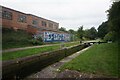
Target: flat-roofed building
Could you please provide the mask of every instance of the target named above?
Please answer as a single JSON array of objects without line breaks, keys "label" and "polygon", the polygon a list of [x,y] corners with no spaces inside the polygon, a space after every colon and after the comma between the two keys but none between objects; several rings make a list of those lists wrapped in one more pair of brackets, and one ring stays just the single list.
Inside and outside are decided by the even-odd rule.
[{"label": "flat-roofed building", "polygon": [[45,42],[54,41],[66,41],[62,39],[66,39],[64,38],[68,39],[63,35],[67,34],[69,35],[68,33],[62,32],[59,31],[59,23],[43,18],[35,15],[25,13],[12,9],[5,7],[2,6],[2,10],[0,10],[1,11],[0,14],[1,16],[0,17],[2,21],[0,22],[0,26],[7,28],[14,28],[12,29],[17,30],[19,29],[24,30],[28,32],[33,34],[36,38],[36,36],[41,36]]}]

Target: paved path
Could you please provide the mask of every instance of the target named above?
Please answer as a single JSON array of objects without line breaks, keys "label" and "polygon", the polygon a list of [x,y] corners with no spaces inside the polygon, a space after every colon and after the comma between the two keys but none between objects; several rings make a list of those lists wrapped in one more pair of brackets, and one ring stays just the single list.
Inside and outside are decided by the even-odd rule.
[{"label": "paved path", "polygon": [[54,78],[58,75],[59,71],[59,68],[66,63],[70,61],[79,55],[84,51],[90,48],[91,47],[88,47],[84,49],[69,56],[56,63],[53,64],[45,68],[39,72],[38,72],[27,77],[24,79],[31,78]]},{"label": "paved path", "polygon": [[[34,48],[38,48],[48,46],[60,45],[60,43],[58,44],[51,44],[38,46],[25,47],[19,48],[14,48],[10,49],[2,50],[2,52],[11,52],[21,50],[29,49]],[[69,42],[69,43],[76,43],[74,42]],[[66,43],[64,44],[67,44],[68,42]]]}]

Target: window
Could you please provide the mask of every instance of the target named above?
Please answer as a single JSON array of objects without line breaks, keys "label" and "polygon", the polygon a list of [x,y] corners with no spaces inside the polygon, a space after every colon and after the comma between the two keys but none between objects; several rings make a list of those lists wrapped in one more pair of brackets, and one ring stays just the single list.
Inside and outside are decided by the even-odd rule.
[{"label": "window", "polygon": [[[3,11],[2,14],[2,18],[5,19],[12,20],[12,13],[8,11]],[[1,15],[1,14],[0,13],[0,15]]]},{"label": "window", "polygon": [[26,16],[22,15],[19,15],[18,17],[18,21],[21,22],[26,22]]},{"label": "window", "polygon": [[54,25],[54,29],[56,29],[57,31],[58,27],[57,25],[56,25]]},{"label": "window", "polygon": [[0,18],[2,18],[2,12],[0,12]]},{"label": "window", "polygon": [[53,28],[53,24],[51,23],[49,23],[49,27],[52,28]]},{"label": "window", "polygon": [[37,25],[38,23],[38,21],[37,20],[34,20],[33,19],[32,24]]},{"label": "window", "polygon": [[45,21],[42,21],[42,26],[45,26],[46,28],[47,25]]}]

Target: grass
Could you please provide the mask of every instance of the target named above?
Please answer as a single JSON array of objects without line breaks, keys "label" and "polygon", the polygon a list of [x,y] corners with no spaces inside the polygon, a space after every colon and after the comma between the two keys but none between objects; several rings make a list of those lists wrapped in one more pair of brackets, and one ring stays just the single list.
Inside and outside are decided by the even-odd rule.
[{"label": "grass", "polygon": [[13,29],[3,28],[2,29],[2,49],[14,48],[18,47],[31,46],[33,46],[31,45],[33,44],[28,41],[32,39],[32,36],[30,34],[23,30],[19,30],[15,31]]},{"label": "grass", "polygon": [[[23,57],[37,54],[41,53],[55,50],[60,49],[60,44],[56,45],[50,46],[47,46],[39,48],[35,48],[23,50],[11,52],[6,52],[2,54],[2,60],[9,60]],[[77,43],[79,42],[75,42],[71,43],[64,43],[65,47],[70,47],[71,46],[79,44]]]},{"label": "grass", "polygon": [[93,46],[89,49],[84,52],[80,55],[71,61],[62,66],[60,69],[62,71],[66,69],[72,70],[76,70],[80,72],[91,73],[101,75],[107,76],[118,77],[118,47],[117,43],[104,43],[106,44],[101,44],[97,45],[97,44]]},{"label": "grass", "polygon": [[13,29],[3,28],[2,29],[2,48],[3,50],[13,48],[27,47],[30,46],[38,46],[44,44],[59,44],[62,42],[52,42],[48,43],[36,44],[37,45],[32,44],[31,40],[33,39],[31,35],[32,34],[30,34],[23,30],[19,30],[15,31]]},{"label": "grass", "polygon": [[64,44],[65,47],[68,47],[80,44],[78,40],[77,42],[67,43]]},{"label": "grass", "polygon": [[[3,42],[2,46],[2,50],[14,48],[26,47],[33,46],[32,44],[24,43],[21,42],[17,43],[11,43],[13,42],[10,43],[6,44],[8,43],[4,44]],[[14,45],[13,46],[13,44],[14,44]]]},{"label": "grass", "polygon": [[61,48],[57,45],[55,46],[49,46],[38,48],[29,49],[17,51],[11,52],[7,52],[2,54],[2,60],[7,60],[14,59],[18,58],[32,55],[45,52],[51,51]]}]

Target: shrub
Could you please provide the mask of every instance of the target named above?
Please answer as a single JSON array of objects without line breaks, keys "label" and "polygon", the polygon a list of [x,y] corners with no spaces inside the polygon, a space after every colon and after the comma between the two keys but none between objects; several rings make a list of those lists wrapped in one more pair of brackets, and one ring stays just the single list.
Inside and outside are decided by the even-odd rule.
[{"label": "shrub", "polygon": [[115,41],[115,32],[110,31],[112,32],[107,33],[104,38],[105,41]]},{"label": "shrub", "polygon": [[30,33],[29,35],[26,31],[22,30],[19,30],[15,31],[14,29],[4,28],[2,28],[2,43],[3,47],[2,45],[3,49],[11,48],[20,47],[28,46],[33,45],[29,43],[29,40],[33,38],[32,37]]},{"label": "shrub", "polygon": [[39,38],[34,38],[30,40],[30,44],[31,43],[34,45],[42,45],[43,43],[43,41],[41,37],[37,37]]}]

